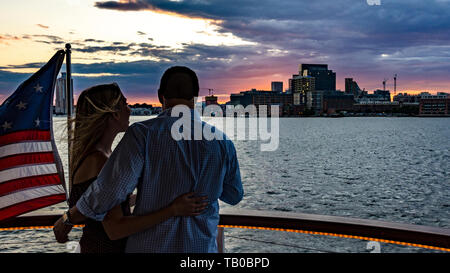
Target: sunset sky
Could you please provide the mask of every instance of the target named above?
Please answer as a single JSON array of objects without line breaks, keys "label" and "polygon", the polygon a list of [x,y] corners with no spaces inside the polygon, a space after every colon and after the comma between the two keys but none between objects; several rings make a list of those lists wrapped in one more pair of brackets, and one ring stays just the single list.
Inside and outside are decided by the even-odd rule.
[{"label": "sunset sky", "polygon": [[75,97],[88,86],[103,83],[118,82],[130,103],[143,102],[156,104],[159,80],[164,70],[174,65],[187,65],[197,72],[200,82],[200,95],[207,95],[210,87],[223,103],[229,99],[229,94],[254,88],[269,90],[271,81],[283,81],[286,90],[290,76],[298,73],[298,65],[302,63],[326,63],[337,75],[337,88],[344,91],[344,78],[351,77],[369,92],[381,88],[383,79],[388,79],[387,88],[393,90],[393,75],[398,74],[398,92],[450,92],[450,0],[383,0],[379,1],[355,0],[151,0],[125,1],[73,0],[21,0],[0,2],[0,104],[28,77],[50,59],[56,50],[64,48],[65,43],[71,43]]}]

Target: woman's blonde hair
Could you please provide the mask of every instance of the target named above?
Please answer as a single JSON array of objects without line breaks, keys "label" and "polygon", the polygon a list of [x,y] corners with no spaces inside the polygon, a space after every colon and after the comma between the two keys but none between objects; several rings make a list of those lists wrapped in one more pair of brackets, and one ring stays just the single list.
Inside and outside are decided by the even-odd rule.
[{"label": "woman's blonde hair", "polygon": [[115,113],[121,110],[121,106],[120,102],[124,97],[119,87],[116,83],[93,86],[87,89],[82,92],[79,97],[76,106],[76,116],[69,121],[69,138],[71,158],[70,163],[71,168],[70,173],[70,188],[76,170],[83,156],[89,152],[94,150],[95,145],[98,143],[106,129],[108,119]]}]

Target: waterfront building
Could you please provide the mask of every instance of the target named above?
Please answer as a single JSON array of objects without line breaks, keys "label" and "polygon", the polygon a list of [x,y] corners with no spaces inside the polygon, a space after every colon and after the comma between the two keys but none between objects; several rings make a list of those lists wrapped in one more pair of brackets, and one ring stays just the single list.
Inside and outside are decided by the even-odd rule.
[{"label": "waterfront building", "polygon": [[295,75],[294,74],[290,80],[289,78],[289,90],[290,88],[292,95],[293,93],[293,104],[296,105],[305,105],[306,103],[306,93],[310,91],[314,91],[316,90],[315,85],[315,78],[310,76]]},{"label": "waterfront building", "polygon": [[339,91],[325,91],[323,94],[323,104],[322,102],[323,108],[323,113],[331,114],[336,112],[345,111],[353,111],[354,97],[354,95],[350,93]]},{"label": "waterfront building", "polygon": [[315,90],[336,90],[336,73],[328,69],[328,64],[300,64],[299,69],[299,75],[304,76],[310,76],[315,78]]},{"label": "waterfront building", "polygon": [[244,102],[246,97],[244,96],[243,92],[239,93],[230,94],[230,100],[227,104],[235,106],[238,105],[243,105]]},{"label": "waterfront building", "polygon": [[374,95],[380,99],[378,100],[385,101],[391,101],[390,95],[390,91],[388,90],[379,90],[379,89],[374,91]]},{"label": "waterfront building", "polygon": [[446,93],[439,93],[436,95],[422,95],[419,102],[419,116],[450,116],[449,106],[450,104],[450,94]]},{"label": "waterfront building", "polygon": [[294,105],[290,104],[292,105],[284,105],[283,108],[283,116],[300,116],[304,114],[305,112],[305,105]]},{"label": "waterfront building", "polygon": [[274,92],[283,92],[283,82],[273,81],[275,82],[271,82],[271,91]]},{"label": "waterfront building", "polygon": [[353,80],[353,78],[345,78],[345,93],[348,94],[354,94],[352,95],[356,98],[360,96],[361,90],[358,85],[356,81]]},{"label": "waterfront building", "polygon": [[357,102],[366,103],[385,102],[390,102],[390,94],[389,90],[375,90],[373,94],[368,94],[368,92],[366,91],[362,91],[359,96],[356,99]]},{"label": "waterfront building", "polygon": [[213,95],[209,96],[205,96],[205,105],[207,106],[213,104],[218,105],[218,97]]},{"label": "waterfront building", "polygon": [[[393,97],[393,101],[397,101],[401,103],[419,103],[421,98],[433,98],[434,95],[433,95],[428,92],[422,92],[419,94],[414,95],[410,95],[407,93],[400,93],[396,95]],[[445,95],[443,96],[445,96],[448,94],[440,92],[436,94],[439,96]]]},{"label": "waterfront building", "polygon": [[306,92],[306,109],[311,110],[317,115],[322,113],[323,107],[323,97],[324,91],[316,90],[312,91],[310,91]]},{"label": "waterfront building", "polygon": [[409,95],[406,93],[399,93],[393,97],[393,101],[396,101],[400,103],[419,103],[421,95]]},{"label": "waterfront building", "polygon": [[239,93],[235,94],[230,94],[230,100],[229,104],[234,106],[239,105],[243,105],[241,106],[246,107],[249,105],[255,105],[258,110],[260,105],[268,105],[267,109],[270,114],[270,110],[271,112],[270,105],[278,105],[280,108],[280,114],[282,113],[282,109],[287,105],[293,105],[293,98],[292,94],[289,94],[284,92],[280,92],[268,91],[252,89],[248,91],[243,91]]},{"label": "waterfront building", "polygon": [[155,109],[151,104],[143,103],[135,103],[137,104],[129,105],[129,106],[131,110],[131,115],[151,115],[156,113],[155,110]]},{"label": "waterfront building", "polygon": [[154,114],[158,114],[162,112],[162,107],[153,107],[152,112]]},{"label": "waterfront building", "polygon": [[152,115],[153,113],[152,109],[146,108],[129,108],[131,109],[131,113],[129,114],[134,115]]},{"label": "waterfront building", "polygon": [[[66,73],[62,71],[61,76],[61,77],[56,80],[55,89],[55,102],[54,113],[56,114],[60,114],[67,115],[66,95]],[[71,79],[71,87],[73,90],[73,79]]]},{"label": "waterfront building", "polygon": [[359,101],[353,105],[353,109],[355,112],[366,113],[387,113],[398,112],[400,108],[400,106],[399,102],[381,101]]}]

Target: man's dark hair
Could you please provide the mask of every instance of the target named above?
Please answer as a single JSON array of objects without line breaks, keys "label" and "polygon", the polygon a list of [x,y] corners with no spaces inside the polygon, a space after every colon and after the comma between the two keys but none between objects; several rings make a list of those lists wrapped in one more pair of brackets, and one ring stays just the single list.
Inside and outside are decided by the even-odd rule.
[{"label": "man's dark hair", "polygon": [[[199,92],[199,84],[197,76],[195,72],[187,67],[181,66],[175,66],[166,70],[163,75],[160,82],[160,86],[158,92],[158,98],[162,105],[163,101],[163,97],[167,99],[176,98],[184,99],[189,100],[193,98],[198,96]],[[178,84],[171,81],[176,80],[180,80],[175,77],[177,74],[184,74],[188,76],[191,80],[191,85],[185,86],[181,80]],[[171,88],[168,88],[169,83],[171,84]]]}]

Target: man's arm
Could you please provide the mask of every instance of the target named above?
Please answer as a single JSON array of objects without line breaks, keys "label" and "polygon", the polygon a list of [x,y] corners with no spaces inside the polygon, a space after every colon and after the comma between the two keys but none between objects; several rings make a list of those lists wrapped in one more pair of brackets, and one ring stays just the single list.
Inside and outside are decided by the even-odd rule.
[{"label": "man's arm", "polygon": [[68,235],[70,232],[72,228],[72,224],[77,224],[81,223],[88,218],[85,217],[85,216],[80,213],[76,207],[77,206],[73,206],[67,213],[68,214],[70,219],[71,225],[68,225],[64,223],[64,218],[60,217],[54,224],[53,230],[55,238],[59,243],[64,243],[68,241]]},{"label": "man's arm", "polygon": [[239,165],[234,145],[230,140],[227,144],[227,149],[228,167],[223,185],[223,190],[221,195],[219,199],[231,205],[236,205],[242,200],[244,191],[243,190],[240,173]]}]

